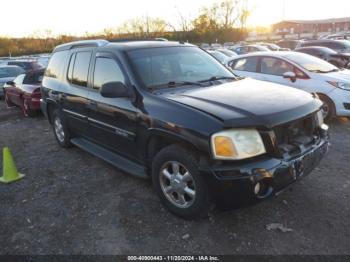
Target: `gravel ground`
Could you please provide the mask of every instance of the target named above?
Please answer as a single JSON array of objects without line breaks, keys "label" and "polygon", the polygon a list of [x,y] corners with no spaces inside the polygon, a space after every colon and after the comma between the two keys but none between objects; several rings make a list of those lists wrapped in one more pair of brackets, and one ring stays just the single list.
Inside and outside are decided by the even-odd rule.
[{"label": "gravel ground", "polygon": [[[0,184],[0,254],[194,254],[350,254],[350,176],[349,172],[350,148],[350,122],[346,119],[339,119],[331,123],[331,139],[332,145],[329,153],[318,168],[311,174],[277,197],[268,200],[260,204],[229,211],[214,211],[209,218],[198,221],[185,221],[175,217],[163,209],[151,186],[150,182],[138,179],[121,172],[112,166],[77,148],[65,149],[58,147],[48,122],[42,117],[31,119],[21,117],[19,109],[6,110],[2,101],[0,101],[0,147],[7,146],[11,149],[19,170],[27,176],[20,181],[7,185]],[[274,228],[273,222],[283,225],[282,230]]]}]

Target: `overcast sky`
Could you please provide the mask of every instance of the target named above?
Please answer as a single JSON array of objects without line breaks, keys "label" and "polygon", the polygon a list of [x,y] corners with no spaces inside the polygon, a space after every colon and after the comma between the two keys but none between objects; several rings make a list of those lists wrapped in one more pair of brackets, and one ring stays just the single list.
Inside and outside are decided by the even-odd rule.
[{"label": "overcast sky", "polygon": [[[29,35],[36,31],[41,30],[49,29],[55,34],[83,34],[86,32],[92,33],[101,31],[105,28],[116,27],[124,21],[132,17],[146,15],[160,17],[174,24],[177,23],[178,12],[190,17],[194,17],[202,6],[209,5],[219,0],[106,0],[18,0],[1,0],[1,10],[0,35],[15,36],[24,36]],[[285,19],[313,19],[343,17],[350,16],[350,0],[248,0],[253,12],[249,20],[249,25],[268,25],[281,20],[283,16],[283,2],[285,2]]]}]

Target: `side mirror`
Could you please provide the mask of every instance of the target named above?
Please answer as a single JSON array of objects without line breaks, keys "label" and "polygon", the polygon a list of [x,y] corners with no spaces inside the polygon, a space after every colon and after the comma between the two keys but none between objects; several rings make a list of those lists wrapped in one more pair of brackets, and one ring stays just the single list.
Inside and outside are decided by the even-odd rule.
[{"label": "side mirror", "polygon": [[103,84],[100,90],[101,97],[102,96],[108,98],[126,97],[130,97],[131,96],[126,86],[121,82],[108,82],[104,84]]},{"label": "side mirror", "polygon": [[6,83],[6,84],[11,86],[15,86],[15,85],[14,81],[9,81],[7,82]]},{"label": "side mirror", "polygon": [[295,82],[297,77],[296,78],[296,74],[293,72],[286,72],[283,74],[283,78],[288,79],[290,79],[290,81]]}]

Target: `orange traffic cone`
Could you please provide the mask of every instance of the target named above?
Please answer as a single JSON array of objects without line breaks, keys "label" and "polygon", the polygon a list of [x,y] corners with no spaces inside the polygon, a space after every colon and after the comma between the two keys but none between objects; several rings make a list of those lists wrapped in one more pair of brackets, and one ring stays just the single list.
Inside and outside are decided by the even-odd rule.
[{"label": "orange traffic cone", "polygon": [[3,149],[3,175],[4,176],[0,177],[0,182],[3,183],[10,183],[18,180],[24,177],[24,174],[19,174],[15,165],[14,161],[9,149],[6,147],[4,148]]}]

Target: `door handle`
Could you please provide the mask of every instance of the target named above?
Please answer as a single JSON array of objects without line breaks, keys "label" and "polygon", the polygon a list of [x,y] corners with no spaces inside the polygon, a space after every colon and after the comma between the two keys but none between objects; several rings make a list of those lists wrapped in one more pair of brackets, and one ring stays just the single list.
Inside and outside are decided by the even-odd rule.
[{"label": "door handle", "polygon": [[95,109],[97,106],[97,102],[93,101],[89,100],[91,101],[88,101],[86,107],[90,109]]}]

